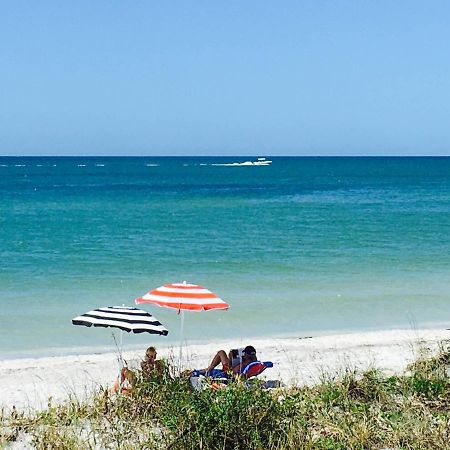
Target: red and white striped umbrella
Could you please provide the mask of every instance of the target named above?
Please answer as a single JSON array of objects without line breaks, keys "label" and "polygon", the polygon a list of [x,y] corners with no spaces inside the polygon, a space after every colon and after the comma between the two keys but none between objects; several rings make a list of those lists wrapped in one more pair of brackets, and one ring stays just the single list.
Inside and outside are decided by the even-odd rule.
[{"label": "red and white striped umbrella", "polygon": [[202,286],[184,282],[178,283],[168,284],[157,288],[134,300],[137,304],[146,303],[151,303],[162,307],[166,307],[178,310],[179,314],[181,311],[180,334],[179,367],[181,373],[182,357],[182,350],[184,319],[184,311],[204,311],[217,309],[222,310],[227,310],[230,306],[215,294]]},{"label": "red and white striped umbrella", "polygon": [[228,309],[230,306],[215,294],[202,286],[184,282],[178,283],[168,284],[157,288],[134,300],[137,304],[146,303],[152,303],[159,306],[173,308],[179,310],[187,310],[194,311],[220,309]]}]

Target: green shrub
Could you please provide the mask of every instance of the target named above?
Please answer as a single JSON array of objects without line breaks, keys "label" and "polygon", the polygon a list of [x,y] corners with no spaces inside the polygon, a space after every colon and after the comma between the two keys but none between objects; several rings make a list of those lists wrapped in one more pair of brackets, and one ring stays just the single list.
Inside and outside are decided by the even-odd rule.
[{"label": "green shrub", "polygon": [[445,390],[447,385],[446,381],[438,378],[433,378],[427,377],[420,373],[414,373],[410,380],[411,387],[414,392],[418,394],[426,397],[429,399],[433,399],[440,396]]},{"label": "green shrub", "polygon": [[232,382],[224,388],[195,391],[186,379],[156,379],[148,382],[138,378],[131,396],[115,396],[102,388],[90,400],[82,403],[71,397],[65,404],[55,405],[50,402],[46,409],[36,414],[0,413],[0,447],[6,446],[26,432],[36,448],[81,449],[85,448],[140,449],[220,449],[224,450],[241,449],[293,450],[300,449],[422,449],[450,449],[450,381],[447,375],[448,363],[448,352],[441,352],[437,355],[421,359],[409,367],[410,373],[399,376],[386,377],[373,369],[361,374],[349,370],[342,376],[326,380],[313,387],[295,387],[267,391],[258,381],[249,387],[241,382]]}]

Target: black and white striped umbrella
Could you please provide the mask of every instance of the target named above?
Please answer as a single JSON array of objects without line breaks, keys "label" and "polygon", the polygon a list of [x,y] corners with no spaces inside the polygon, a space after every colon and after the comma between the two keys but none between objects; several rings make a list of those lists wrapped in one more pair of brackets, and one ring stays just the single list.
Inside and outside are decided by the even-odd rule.
[{"label": "black and white striped umbrella", "polygon": [[78,325],[100,327],[111,327],[118,328],[126,332],[141,333],[147,332],[151,334],[168,335],[168,330],[154,316],[143,310],[131,307],[118,306],[99,308],[88,312],[80,316],[75,317],[72,321],[73,325]]}]

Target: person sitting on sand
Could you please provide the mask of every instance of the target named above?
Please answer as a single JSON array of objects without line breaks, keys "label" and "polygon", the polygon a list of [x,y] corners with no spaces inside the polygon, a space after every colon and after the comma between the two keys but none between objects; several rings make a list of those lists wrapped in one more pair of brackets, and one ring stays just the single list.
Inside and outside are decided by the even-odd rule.
[{"label": "person sitting on sand", "polygon": [[251,346],[246,346],[239,357],[239,350],[231,350],[227,356],[224,350],[219,350],[213,358],[210,364],[207,368],[200,371],[202,373],[207,374],[211,372],[216,366],[222,363],[222,371],[226,373],[231,371],[234,374],[240,374],[246,366],[253,362],[257,360],[255,347]]},{"label": "person sitting on sand", "polygon": [[[167,373],[163,360],[156,360],[157,353],[155,347],[151,346],[146,351],[145,357],[141,364],[142,376],[144,380],[149,380],[153,378],[159,378],[165,376]],[[129,394],[136,380],[136,374],[126,366],[121,369],[120,379],[121,393],[124,394]],[[119,379],[117,379],[113,388],[113,392],[117,393],[119,390]]]},{"label": "person sitting on sand", "polygon": [[141,365],[141,369],[143,377],[146,380],[153,378],[157,378],[164,377],[167,373],[166,368],[163,361],[156,359],[157,353],[155,347],[151,346],[146,351],[145,358]]},{"label": "person sitting on sand", "polygon": [[113,393],[118,393],[120,388],[121,393],[126,395],[131,393],[132,387],[135,381],[135,373],[126,366],[121,369],[120,376],[120,382],[118,378],[117,378],[111,391]]}]

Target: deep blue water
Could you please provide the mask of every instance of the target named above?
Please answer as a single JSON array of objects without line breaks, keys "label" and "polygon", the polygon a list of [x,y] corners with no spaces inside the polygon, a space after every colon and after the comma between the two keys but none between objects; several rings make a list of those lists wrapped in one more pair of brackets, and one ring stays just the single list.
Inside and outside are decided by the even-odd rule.
[{"label": "deep blue water", "polygon": [[[121,158],[99,157],[49,158],[0,157],[0,357],[66,353],[111,345],[110,331],[71,326],[70,318],[95,307],[122,304],[133,305],[134,298],[162,284],[184,280],[204,285],[224,298],[232,306],[228,312],[191,313],[186,315],[185,334],[191,340],[262,335],[300,335],[338,331],[397,327],[450,326],[450,158],[274,158],[271,167],[233,167],[213,165],[255,159],[243,157],[223,158]],[[157,345],[178,340],[179,316],[173,311],[148,305],[143,307],[156,315],[170,331],[168,338],[131,335],[124,340],[129,345],[152,342]]]}]

